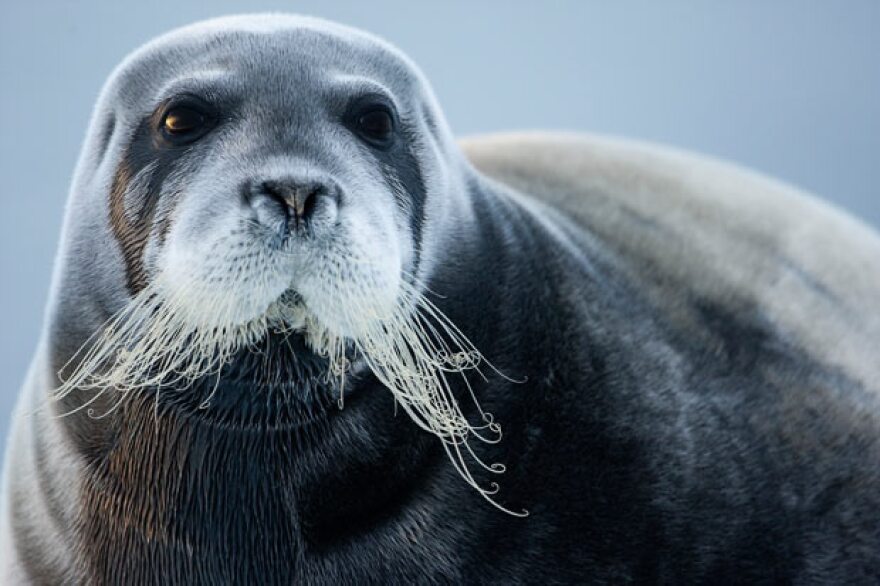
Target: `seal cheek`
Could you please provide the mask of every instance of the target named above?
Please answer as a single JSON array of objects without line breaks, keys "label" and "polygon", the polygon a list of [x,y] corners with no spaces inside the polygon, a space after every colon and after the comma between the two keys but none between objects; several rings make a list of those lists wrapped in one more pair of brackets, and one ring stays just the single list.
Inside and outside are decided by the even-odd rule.
[{"label": "seal cheek", "polygon": [[[156,210],[156,199],[151,192],[151,178],[154,167],[148,165],[139,173],[133,173],[129,158],[126,153],[116,170],[110,188],[109,216],[110,226],[122,252],[125,267],[126,285],[133,296],[139,293],[147,284],[146,272],[144,268],[144,252],[155,220]],[[136,196],[138,200],[135,205],[130,205],[129,199]],[[168,227],[163,225],[163,232]],[[133,195],[132,191],[140,192]]]},{"label": "seal cheek", "polygon": [[135,294],[144,288],[146,283],[143,267],[142,255],[149,233],[149,224],[143,217],[131,220],[127,217],[125,201],[127,191],[133,176],[125,157],[114,173],[109,196],[109,220],[114,235],[119,243],[125,263],[126,283],[127,287],[131,293]]}]

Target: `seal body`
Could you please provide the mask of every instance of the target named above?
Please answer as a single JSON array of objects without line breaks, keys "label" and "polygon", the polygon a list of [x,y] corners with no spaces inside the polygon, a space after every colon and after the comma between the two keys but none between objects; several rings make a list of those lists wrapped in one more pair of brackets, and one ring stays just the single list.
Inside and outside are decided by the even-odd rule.
[{"label": "seal body", "polygon": [[[45,583],[724,583],[870,583],[880,578],[880,240],[869,228],[805,194],[730,166],[665,149],[598,138],[550,135],[506,135],[454,143],[423,79],[406,59],[374,38],[320,20],[269,16],[221,19],[173,33],[135,54],[113,75],[99,102],[73,186],[44,337],[20,397],[6,458],[2,552],[7,581]],[[474,447],[481,460],[505,462],[507,472],[475,471],[475,485],[501,484],[493,499],[524,518],[495,509],[456,473],[440,443],[396,409],[380,373],[352,353],[343,409],[324,373],[328,364],[300,338],[262,337],[232,356],[218,372],[180,384],[129,390],[121,402],[112,389],[81,389],[53,402],[50,396],[88,338],[158,280],[199,290],[201,303],[180,297],[190,320],[208,320],[199,307],[217,307],[243,321],[260,314],[292,283],[309,317],[356,338],[357,320],[346,317],[359,292],[345,286],[366,274],[376,308],[411,274],[436,296],[433,302],[495,366],[482,377],[449,377],[449,386],[470,419],[478,413],[463,400],[470,392],[504,429],[501,442]],[[186,145],[162,143],[169,116],[166,101],[179,95],[212,103],[212,126]],[[355,136],[368,115],[367,131],[384,129],[373,107],[347,127],[348,111],[381,93],[398,138],[388,144]],[[276,222],[284,220],[291,253],[274,253]],[[303,184],[309,187],[309,231],[299,235]],[[183,128],[198,126],[199,118],[177,110]],[[344,264],[354,253],[370,262]],[[294,188],[275,189],[292,175]]]}]

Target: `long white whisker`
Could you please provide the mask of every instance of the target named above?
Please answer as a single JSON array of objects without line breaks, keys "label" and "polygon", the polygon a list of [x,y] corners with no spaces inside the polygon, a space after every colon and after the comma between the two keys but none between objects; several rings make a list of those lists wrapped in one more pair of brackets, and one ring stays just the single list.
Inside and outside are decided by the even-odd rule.
[{"label": "long white whisker", "polygon": [[[522,515],[498,504],[492,497],[499,487],[493,481],[488,488],[479,485],[469,469],[470,464],[495,475],[504,471],[503,464],[484,462],[469,442],[496,443],[501,439],[501,428],[481,406],[467,373],[475,372],[484,379],[481,364],[510,381],[478,351],[474,344],[424,293],[429,290],[412,275],[402,274],[394,303],[387,303],[385,276],[374,260],[327,253],[321,263],[329,306],[339,308],[337,317],[345,332],[330,328],[304,309],[301,298],[282,295],[259,316],[243,323],[236,323],[236,296],[176,287],[160,275],[82,346],[61,370],[74,368],[55,392],[55,398],[63,398],[75,390],[95,389],[96,394],[64,415],[88,408],[109,389],[119,394],[117,402],[98,418],[109,416],[132,390],[150,388],[157,389],[180,385],[185,387],[204,377],[215,377],[212,390],[199,406],[207,409],[219,386],[222,369],[242,350],[263,353],[259,346],[271,331],[282,333],[287,349],[294,352],[286,336],[302,330],[309,348],[329,361],[325,381],[339,384],[339,407],[343,407],[345,378],[349,368],[347,348],[353,348],[393,396],[396,404],[421,428],[439,437],[457,472],[485,499],[509,514]],[[472,424],[459,403],[450,375],[459,376],[480,421]],[[270,378],[274,348],[266,351],[257,367],[266,378]],[[261,273],[251,286],[259,294],[269,290],[268,277]],[[273,254],[294,254],[275,250]]]}]

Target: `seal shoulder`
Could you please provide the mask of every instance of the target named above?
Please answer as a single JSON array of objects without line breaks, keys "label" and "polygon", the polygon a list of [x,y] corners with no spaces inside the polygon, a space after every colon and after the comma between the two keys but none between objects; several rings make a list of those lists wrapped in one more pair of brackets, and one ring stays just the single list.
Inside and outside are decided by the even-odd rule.
[{"label": "seal shoulder", "polygon": [[815,356],[850,373],[872,388],[880,385],[880,367],[868,349],[880,345],[880,236],[868,226],[816,197],[759,174],[710,158],[655,145],[589,135],[538,133],[519,133],[466,138],[461,145],[474,166],[486,176],[562,210],[612,248],[631,268],[635,279],[671,312],[683,293],[705,297],[737,307],[756,306],[788,336]]}]

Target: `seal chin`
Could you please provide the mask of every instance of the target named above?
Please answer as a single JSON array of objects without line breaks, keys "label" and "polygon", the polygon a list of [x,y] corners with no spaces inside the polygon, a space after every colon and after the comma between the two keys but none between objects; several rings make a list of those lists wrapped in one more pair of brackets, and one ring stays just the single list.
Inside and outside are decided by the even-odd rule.
[{"label": "seal chin", "polygon": [[328,409],[348,398],[356,386],[354,382],[369,369],[351,342],[340,340],[332,355],[328,355],[319,322],[309,309],[302,295],[293,288],[287,288],[267,309],[263,318],[273,324],[260,339],[239,350],[225,361],[216,373],[204,375],[184,385],[174,386],[159,399],[177,410],[211,423],[243,428],[286,428],[304,425],[327,413]]},{"label": "seal chin", "polygon": [[178,414],[226,427],[265,429],[299,427],[325,415],[343,398],[349,399],[357,387],[356,383],[368,369],[353,347],[345,347],[344,352],[346,371],[334,370],[332,360],[312,350],[304,332],[281,332],[273,331],[253,345],[241,349],[214,374],[207,374],[189,383],[162,387],[156,394],[157,407],[173,409]]}]

